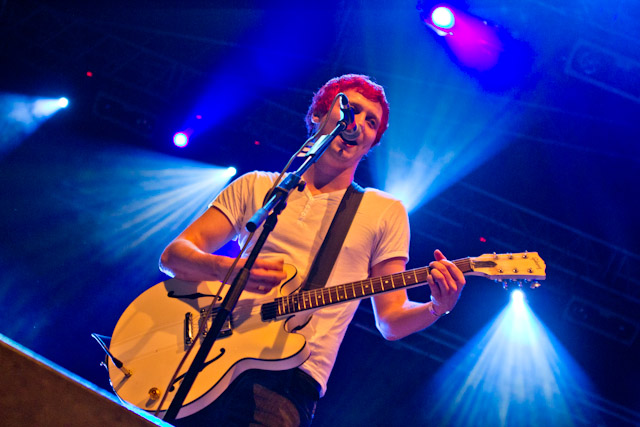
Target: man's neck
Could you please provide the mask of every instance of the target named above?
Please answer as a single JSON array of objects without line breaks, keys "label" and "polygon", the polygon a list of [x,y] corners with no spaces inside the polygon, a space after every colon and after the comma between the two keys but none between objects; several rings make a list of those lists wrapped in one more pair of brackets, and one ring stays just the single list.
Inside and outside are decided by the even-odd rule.
[{"label": "man's neck", "polygon": [[346,189],[352,183],[355,173],[355,168],[349,168],[337,173],[335,170],[325,170],[316,163],[309,168],[303,175],[308,190],[314,195]]}]

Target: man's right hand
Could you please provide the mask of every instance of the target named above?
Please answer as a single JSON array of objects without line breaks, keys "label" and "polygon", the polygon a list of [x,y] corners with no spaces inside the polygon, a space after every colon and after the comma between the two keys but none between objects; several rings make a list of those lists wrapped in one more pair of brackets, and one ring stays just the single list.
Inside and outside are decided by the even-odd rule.
[{"label": "man's right hand", "polygon": [[[281,258],[258,258],[251,269],[249,279],[245,288],[247,291],[265,294],[269,292],[275,287],[285,280],[286,274],[284,271],[284,260]],[[247,259],[241,259],[236,267],[236,271],[243,267]]]}]

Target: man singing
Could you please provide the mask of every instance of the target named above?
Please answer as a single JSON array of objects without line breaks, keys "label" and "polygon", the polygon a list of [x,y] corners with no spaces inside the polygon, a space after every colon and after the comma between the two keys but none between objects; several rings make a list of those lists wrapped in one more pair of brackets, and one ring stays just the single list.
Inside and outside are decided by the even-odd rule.
[{"label": "man singing", "polygon": [[[389,107],[383,88],[366,76],[349,74],[330,80],[314,96],[306,117],[309,132],[315,132],[326,117],[327,121],[320,133],[328,134],[340,119],[340,108],[329,109],[339,91],[347,96],[355,113],[355,123],[359,130],[354,141],[341,136],[335,138],[322,156],[302,175],[306,186],[303,192],[293,191],[251,272],[245,292],[267,293],[284,279],[283,263],[294,264],[302,278],[306,276],[346,190],[352,183],[357,166],[373,146],[379,143],[388,126]],[[318,399],[323,395],[343,337],[358,305],[358,300],[326,307],[314,312],[310,322],[298,332],[306,337],[311,354],[299,368],[282,371],[250,370],[240,375],[215,402],[194,415],[176,420],[176,425],[252,425],[287,426],[310,425]],[[161,256],[161,270],[174,277],[192,281],[222,281],[233,260],[227,257],[211,254],[236,236],[242,245],[248,236],[244,225],[260,207],[278,174],[253,172],[240,177],[221,192],[206,212],[170,243]],[[409,225],[406,210],[399,200],[379,190],[367,187],[326,285],[330,286],[404,271],[408,259]],[[410,301],[404,289],[376,295],[372,300],[377,328],[385,339],[396,340],[428,327],[444,314],[453,309],[465,284],[462,272],[437,249],[428,282],[432,300],[424,304]]]}]

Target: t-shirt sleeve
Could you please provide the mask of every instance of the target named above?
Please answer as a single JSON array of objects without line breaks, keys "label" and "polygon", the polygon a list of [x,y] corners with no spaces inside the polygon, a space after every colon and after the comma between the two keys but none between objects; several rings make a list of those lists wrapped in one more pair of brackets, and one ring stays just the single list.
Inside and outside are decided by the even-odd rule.
[{"label": "t-shirt sleeve", "polygon": [[381,217],[379,226],[380,234],[378,241],[374,248],[371,259],[371,266],[392,258],[400,257],[408,261],[409,257],[409,250],[410,234],[408,214],[405,208],[401,202],[396,200],[388,207]]},{"label": "t-shirt sleeve", "polygon": [[253,172],[241,176],[235,180],[224,189],[223,189],[209,206],[219,209],[229,220],[233,226],[237,235],[241,234],[243,226],[246,222],[247,212],[252,209],[250,205],[252,205],[251,201],[256,179],[256,174]]}]

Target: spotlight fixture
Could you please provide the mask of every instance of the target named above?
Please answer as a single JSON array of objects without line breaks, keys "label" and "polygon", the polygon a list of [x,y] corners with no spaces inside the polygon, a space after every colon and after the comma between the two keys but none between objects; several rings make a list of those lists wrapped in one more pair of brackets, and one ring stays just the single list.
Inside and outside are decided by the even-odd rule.
[{"label": "spotlight fixture", "polygon": [[180,148],[182,148],[188,145],[189,139],[188,135],[184,132],[176,132],[173,137],[173,141],[174,145]]},{"label": "spotlight fixture", "polygon": [[455,17],[451,9],[447,7],[443,6],[439,6],[434,9],[431,13],[431,21],[433,25],[439,28],[447,30],[452,28],[455,24]]}]

